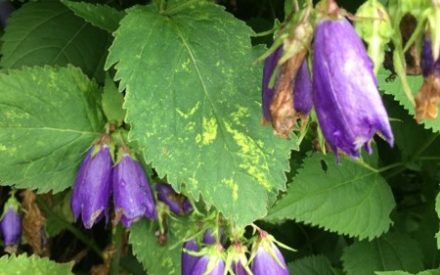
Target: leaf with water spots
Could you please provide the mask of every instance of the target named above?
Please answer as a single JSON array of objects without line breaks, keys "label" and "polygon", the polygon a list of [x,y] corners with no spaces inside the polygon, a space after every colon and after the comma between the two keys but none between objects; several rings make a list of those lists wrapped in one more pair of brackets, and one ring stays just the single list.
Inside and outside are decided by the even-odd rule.
[{"label": "leaf with water spots", "polygon": [[99,137],[104,128],[104,121],[102,113],[99,108],[99,91],[96,83],[88,79],[78,68],[70,67],[57,69],[46,67],[27,68],[22,70],[14,70],[0,74],[0,181],[2,185],[14,185],[20,188],[27,188],[38,189],[43,192],[52,190],[59,191],[71,186],[78,166],[84,154],[93,141]]},{"label": "leaf with water spots", "polygon": [[238,20],[219,6],[210,3],[202,2],[182,6],[178,8],[171,6],[161,14],[154,5],[130,8],[116,32],[106,65],[108,70],[114,64],[116,69],[115,80],[120,81],[120,90],[126,90],[125,107],[127,111],[126,119],[132,126],[129,137],[138,143],[146,158],[158,172],[161,177],[167,176],[168,181],[178,190],[183,183],[194,198],[202,196],[207,203],[215,206],[228,217],[241,224],[246,224],[266,214],[268,193],[285,189],[285,172],[289,167],[290,150],[296,146],[296,139],[284,140],[274,136],[271,129],[261,126],[260,80],[262,64],[254,64],[258,53],[252,48],[250,38],[252,31],[244,22]]}]

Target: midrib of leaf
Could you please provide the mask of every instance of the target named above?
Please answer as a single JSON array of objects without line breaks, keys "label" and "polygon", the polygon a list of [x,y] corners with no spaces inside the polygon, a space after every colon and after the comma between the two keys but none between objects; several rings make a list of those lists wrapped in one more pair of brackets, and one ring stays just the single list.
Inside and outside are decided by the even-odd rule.
[{"label": "midrib of leaf", "polygon": [[[62,47],[58,53],[54,58],[52,62],[56,62],[61,53],[65,54],[64,53],[64,50],[68,47],[70,46],[73,41],[83,30],[87,25],[89,23],[85,22],[83,24],[78,30],[71,38],[72,39],[68,40],[66,44]],[[82,53],[81,50],[80,53]]]},{"label": "midrib of leaf", "polygon": [[67,128],[63,128],[43,127],[1,127],[0,125],[0,129],[14,129],[33,130],[40,130],[55,131],[59,132],[76,133],[82,135],[99,135],[103,133],[98,132],[83,131],[72,129]]}]

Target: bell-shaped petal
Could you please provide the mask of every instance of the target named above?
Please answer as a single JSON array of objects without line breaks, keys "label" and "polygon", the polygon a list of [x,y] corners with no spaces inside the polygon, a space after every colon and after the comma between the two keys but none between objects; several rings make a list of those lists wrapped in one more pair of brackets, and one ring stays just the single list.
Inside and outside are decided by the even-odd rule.
[{"label": "bell-shaped petal", "polygon": [[258,245],[255,256],[252,263],[252,271],[254,275],[288,275],[289,273],[286,263],[283,256],[276,245],[272,242],[268,240],[264,240]]},{"label": "bell-shaped petal", "polygon": [[157,196],[159,200],[163,202],[168,206],[171,211],[177,215],[183,215],[187,214],[193,210],[191,204],[187,198],[175,192],[172,187],[168,184],[162,183],[157,183],[156,186]]},{"label": "bell-shaped petal", "polygon": [[198,251],[199,247],[198,246],[194,240],[190,240],[190,241],[185,242],[183,246],[183,250],[181,256],[181,274],[184,275],[190,275],[192,271],[194,266],[199,259],[199,257],[188,254],[190,253],[185,252],[185,250],[190,251]]},{"label": "bell-shaped petal", "polygon": [[370,141],[377,131],[392,145],[394,140],[387,114],[378,91],[376,78],[373,72],[373,65],[367,54],[363,43],[349,22],[344,18],[334,20],[326,19],[318,23],[315,32],[313,51],[313,99],[320,126],[327,142],[335,152],[340,150],[353,157],[359,157],[359,149],[363,146],[371,153]]},{"label": "bell-shaped petal", "polygon": [[5,246],[17,246],[20,242],[21,237],[22,233],[22,219],[18,209],[17,203],[12,196],[5,205],[4,213],[1,218],[0,225],[0,229],[3,237],[3,241]]},{"label": "bell-shaped petal", "polygon": [[81,216],[85,228],[89,229],[104,216],[105,216],[108,221],[108,206],[111,193],[111,184],[112,160],[108,145],[104,144],[105,145],[97,145],[98,152],[94,153],[96,147],[92,147],[87,153],[80,167],[75,180],[71,202],[71,208],[75,219]]},{"label": "bell-shaped petal", "polygon": [[113,179],[112,177],[114,203],[115,211],[122,213],[121,220],[124,226],[128,228],[136,221],[145,216],[146,217],[152,219],[156,219],[157,215],[155,203],[147,177],[140,163],[132,158],[128,153],[124,153],[121,159],[113,169]]}]

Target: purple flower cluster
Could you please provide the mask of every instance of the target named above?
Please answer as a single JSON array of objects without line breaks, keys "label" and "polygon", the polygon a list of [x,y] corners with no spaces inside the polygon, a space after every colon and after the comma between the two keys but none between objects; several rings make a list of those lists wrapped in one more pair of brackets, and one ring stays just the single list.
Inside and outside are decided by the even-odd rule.
[{"label": "purple flower cluster", "polygon": [[[133,223],[143,217],[153,220],[157,219],[157,215],[156,205],[148,179],[140,162],[133,158],[126,147],[121,148],[118,160],[114,165],[113,162],[109,144],[104,142],[103,144],[98,144],[90,148],[83,160],[75,180],[71,202],[71,208],[75,219],[81,218],[85,228],[89,229],[103,218],[108,222],[109,218],[109,206],[110,198],[113,194],[113,202],[116,216],[126,228],[130,228]],[[156,186],[158,199],[165,203],[173,213],[180,215],[186,214],[192,211],[192,206],[187,198],[176,193],[169,184],[159,183]]]},{"label": "purple flower cluster", "polygon": [[155,206],[155,202],[146,176],[141,164],[127,153],[123,153],[122,157],[113,168],[111,153],[107,144],[93,146],[88,152],[81,165],[75,181],[71,203],[71,208],[75,219],[81,218],[85,228],[89,229],[104,217],[109,221],[109,202],[111,194],[113,193],[114,205],[117,216],[119,215],[124,226],[128,228],[135,222],[144,216],[150,219],[156,219],[157,215]]},{"label": "purple flower cluster", "polygon": [[[182,275],[200,275],[204,274],[215,275],[221,275],[229,272],[238,275],[289,275],[286,263],[283,256],[278,248],[273,241],[273,237],[264,232],[254,244],[252,252],[250,256],[251,262],[251,269],[248,265],[248,258],[246,254],[247,249],[240,242],[234,241],[225,252],[223,245],[213,238],[206,238],[206,233],[200,248],[194,240],[186,241],[183,246],[182,257]],[[204,240],[212,240],[213,242],[208,243]]]},{"label": "purple flower cluster", "polygon": [[[354,158],[359,157],[359,152],[362,147],[371,152],[370,141],[377,132],[393,146],[393,136],[387,114],[378,91],[376,78],[373,71],[373,65],[360,38],[350,23],[343,17],[325,18],[318,22],[315,31],[313,46],[313,80],[309,79],[306,59],[303,61],[295,77],[295,83],[293,93],[295,111],[308,114],[313,105],[324,136],[331,149],[336,153],[340,151]],[[277,91],[277,81],[271,89],[270,81],[277,65],[283,54],[281,46],[272,55],[267,58],[264,66],[262,91],[263,97],[263,116],[265,120],[271,120],[271,112],[274,105],[272,100]]]}]

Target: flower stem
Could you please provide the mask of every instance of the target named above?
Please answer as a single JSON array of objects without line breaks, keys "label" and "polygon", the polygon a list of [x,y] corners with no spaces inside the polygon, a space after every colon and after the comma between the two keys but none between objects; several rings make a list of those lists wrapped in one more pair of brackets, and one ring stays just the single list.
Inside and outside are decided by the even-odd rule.
[{"label": "flower stem", "polygon": [[123,243],[124,229],[121,224],[120,222],[117,226],[113,228],[112,240],[114,252],[112,256],[110,267],[110,273],[111,275],[115,275],[120,274],[120,263],[122,244]]}]

